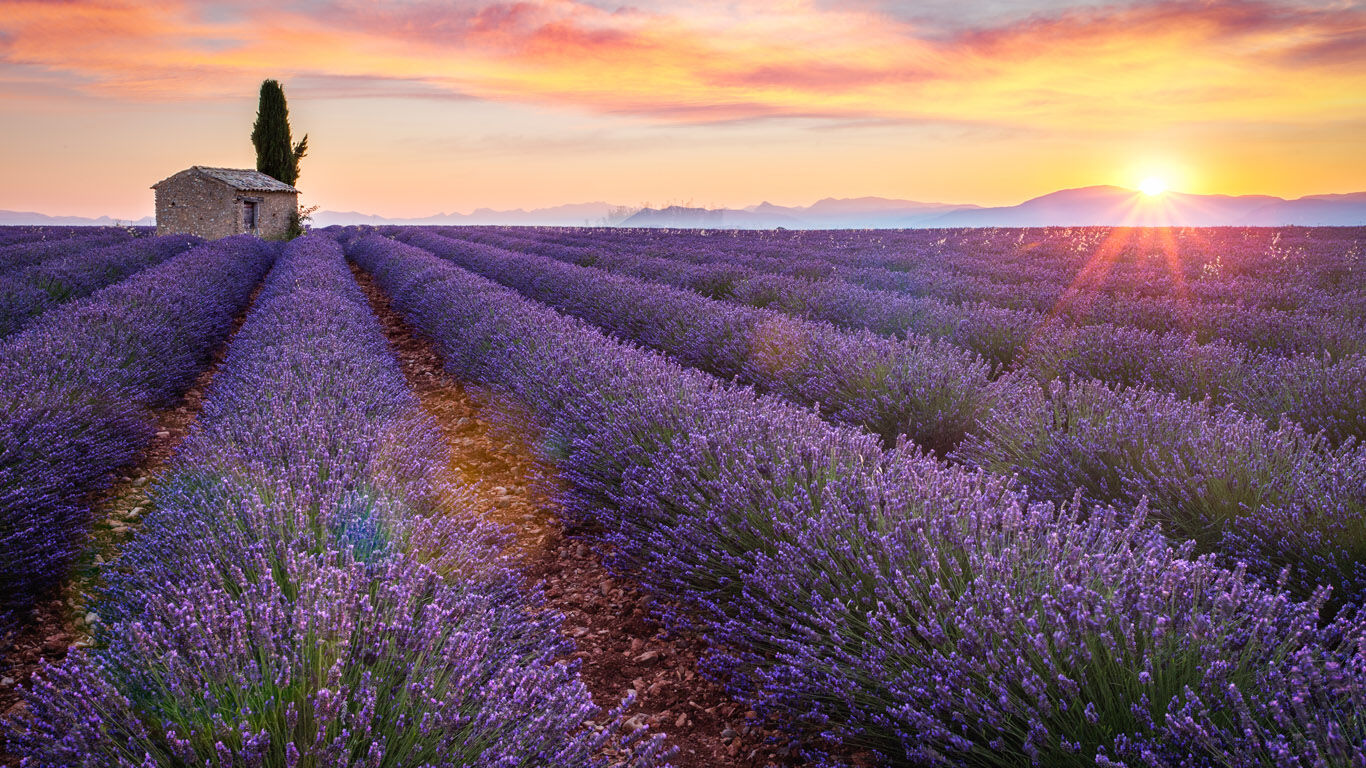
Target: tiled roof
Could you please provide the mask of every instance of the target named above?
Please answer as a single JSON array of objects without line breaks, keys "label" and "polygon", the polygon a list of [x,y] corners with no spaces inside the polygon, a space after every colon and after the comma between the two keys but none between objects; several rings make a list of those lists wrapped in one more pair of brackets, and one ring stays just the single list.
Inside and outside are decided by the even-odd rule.
[{"label": "tiled roof", "polygon": [[222,168],[199,166],[193,166],[190,170],[197,171],[209,177],[227,184],[235,189],[242,191],[281,192],[299,193],[297,189],[265,174],[255,170]]}]

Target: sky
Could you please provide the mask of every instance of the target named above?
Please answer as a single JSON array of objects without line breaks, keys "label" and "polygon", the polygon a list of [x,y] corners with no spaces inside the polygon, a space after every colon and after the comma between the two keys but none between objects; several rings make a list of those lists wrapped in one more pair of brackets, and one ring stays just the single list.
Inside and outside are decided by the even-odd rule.
[{"label": "sky", "polygon": [[1366,3],[1333,1],[1173,0],[1081,3],[1067,0],[846,0],[694,0],[687,2],[416,0],[251,0],[240,2],[86,0],[0,1],[0,209],[135,218],[152,213],[152,183],[191,165],[254,166],[250,135],[260,80],[274,77],[285,85],[295,135],[310,135],[299,184],[304,204],[397,217],[605,200],[620,205],[805,205],[825,197],[880,196],[927,201],[1007,205],[1062,188],[1102,184],[1133,187],[1154,176],[1173,189],[1195,193],[1298,195],[1366,191]]}]

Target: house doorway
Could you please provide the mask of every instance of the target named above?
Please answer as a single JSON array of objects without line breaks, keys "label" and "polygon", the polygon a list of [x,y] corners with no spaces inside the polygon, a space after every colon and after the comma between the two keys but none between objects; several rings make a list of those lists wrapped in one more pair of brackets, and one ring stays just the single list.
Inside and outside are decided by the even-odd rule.
[{"label": "house doorway", "polygon": [[258,201],[244,201],[243,218],[243,226],[246,231],[254,233],[257,231],[258,223]]}]

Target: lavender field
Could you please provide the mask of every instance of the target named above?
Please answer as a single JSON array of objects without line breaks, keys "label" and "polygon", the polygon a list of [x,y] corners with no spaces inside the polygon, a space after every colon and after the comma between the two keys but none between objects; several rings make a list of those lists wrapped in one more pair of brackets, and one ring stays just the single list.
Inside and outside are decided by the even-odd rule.
[{"label": "lavender field", "polygon": [[[1366,767],[1366,228],[721,230],[495,227],[329,227],[282,244],[240,235],[219,240],[111,228],[5,227],[0,240],[0,763],[31,766],[1053,766]],[[492,437],[462,438],[477,420]]]}]

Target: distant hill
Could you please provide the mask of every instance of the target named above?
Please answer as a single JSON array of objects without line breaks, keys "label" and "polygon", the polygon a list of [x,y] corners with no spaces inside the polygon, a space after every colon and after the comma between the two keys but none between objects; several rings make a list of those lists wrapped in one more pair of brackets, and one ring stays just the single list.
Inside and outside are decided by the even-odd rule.
[{"label": "distant hill", "polygon": [[758,207],[752,211],[732,209],[711,209],[673,206],[661,209],[645,208],[624,220],[619,226],[626,227],[682,228],[769,229],[780,227],[796,228],[805,226],[805,222],[781,212],[778,206]]},{"label": "distant hill", "polygon": [[[1057,191],[1012,206],[988,207],[872,197],[822,199],[809,206],[781,206],[766,202],[736,210],[678,206],[634,209],[598,201],[527,210],[478,209],[470,213],[441,213],[419,218],[389,218],[357,212],[318,211],[312,219],[315,226],[360,224],[387,225],[599,226],[764,229],[783,227],[791,229],[1016,227],[1095,225],[1125,226],[1209,226],[1366,225],[1366,193],[1312,195],[1291,200],[1265,195],[1227,196],[1168,192],[1154,197],[1117,186],[1095,186]],[[0,225],[29,224],[66,225],[112,225],[116,221],[108,217],[89,218],[0,211]],[[151,216],[123,224],[154,225]]]},{"label": "distant hill", "polygon": [[146,216],[136,220],[118,219],[102,216],[96,218],[72,216],[54,216],[33,212],[0,211],[0,226],[32,225],[45,226],[112,226],[117,224],[127,226],[155,226],[155,219],[151,216]]},{"label": "distant hill", "polygon": [[313,226],[366,224],[377,225],[485,225],[598,226],[606,224],[617,208],[604,202],[592,202],[529,210],[518,209],[501,211],[485,208],[478,209],[468,214],[442,213],[420,218],[388,218],[356,212],[319,211],[312,216]]},{"label": "distant hill", "polygon": [[809,206],[780,206],[767,202],[741,209],[710,209],[673,206],[663,209],[644,209],[623,222],[621,226],[638,227],[776,228],[905,228],[921,226],[939,216],[951,211],[976,209],[978,206],[923,202],[875,197],[857,198],[825,198]]},{"label": "distant hill", "polygon": [[1273,226],[1296,225],[1366,225],[1366,193],[1310,196],[1293,200],[1257,195],[1240,196],[1204,195],[1170,192],[1151,197],[1136,191],[1114,186],[1094,186],[1059,191],[1013,206],[953,211],[933,219],[927,225],[935,227],[977,227],[986,226],[1019,227],[1083,225],[1136,226]]}]

